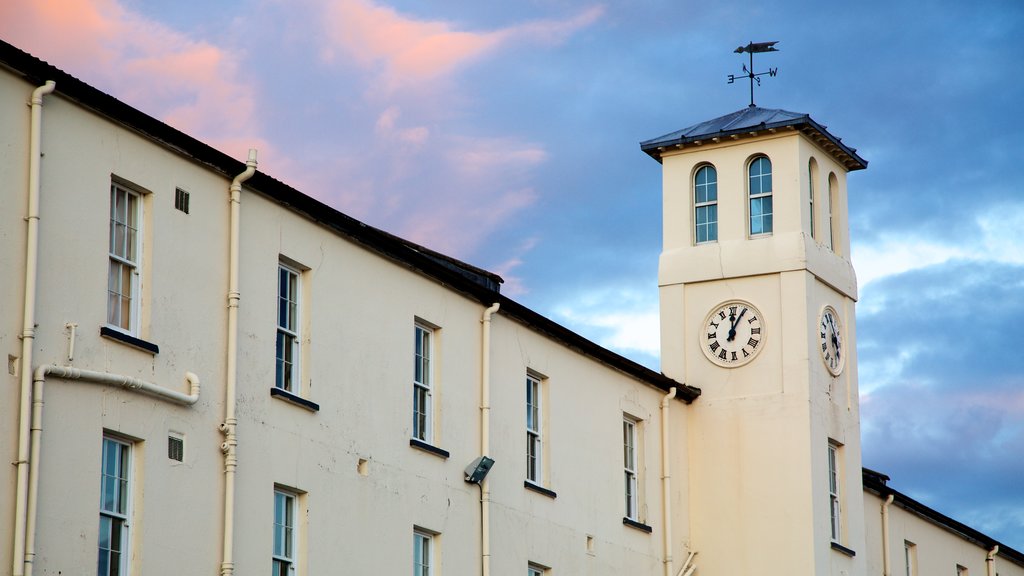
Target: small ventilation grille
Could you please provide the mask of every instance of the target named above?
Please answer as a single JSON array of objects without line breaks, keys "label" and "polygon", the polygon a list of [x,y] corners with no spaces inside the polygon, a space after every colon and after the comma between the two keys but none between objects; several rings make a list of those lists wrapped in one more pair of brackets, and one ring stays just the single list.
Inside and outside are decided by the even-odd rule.
[{"label": "small ventilation grille", "polygon": [[175,196],[175,208],[187,214],[189,213],[189,193],[186,191],[176,187]]},{"label": "small ventilation grille", "polygon": [[183,438],[175,436],[168,436],[168,458],[175,461],[182,462],[183,460],[184,446],[184,442]]}]

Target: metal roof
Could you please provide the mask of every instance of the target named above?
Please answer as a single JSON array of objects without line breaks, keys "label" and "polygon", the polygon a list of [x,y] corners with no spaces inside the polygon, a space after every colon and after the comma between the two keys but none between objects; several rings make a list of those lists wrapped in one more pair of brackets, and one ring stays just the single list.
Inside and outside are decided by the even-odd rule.
[{"label": "metal roof", "polygon": [[843,144],[841,139],[828,132],[825,126],[814,121],[808,114],[792,112],[779,109],[770,109],[754,106],[750,106],[741,110],[639,143],[642,150],[660,162],[662,153],[670,149],[683,147],[689,144],[701,144],[707,142],[716,142],[725,138],[737,139],[746,135],[757,135],[764,132],[772,132],[788,128],[800,131],[820,145],[844,165],[850,171],[867,168],[867,161],[857,155],[856,150]]}]

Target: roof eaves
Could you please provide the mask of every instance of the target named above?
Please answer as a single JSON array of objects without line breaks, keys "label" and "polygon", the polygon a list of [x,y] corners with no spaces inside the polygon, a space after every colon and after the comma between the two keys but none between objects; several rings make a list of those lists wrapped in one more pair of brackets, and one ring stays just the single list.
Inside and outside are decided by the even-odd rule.
[{"label": "roof eaves", "polygon": [[[777,110],[753,109],[758,113],[773,112],[772,116],[782,116],[781,120],[763,121],[754,125],[741,125],[746,118],[744,110],[640,143],[641,150],[659,162],[662,163],[662,154],[671,148],[681,148],[687,144],[700,143],[707,141],[718,142],[725,139],[737,139],[743,135],[755,135],[765,131],[771,132],[788,128],[804,131],[808,129],[818,137],[811,140],[822,139],[830,143],[834,150],[825,149],[837,157],[849,171],[867,168],[867,161],[857,155],[856,150],[843,144],[841,140],[830,133],[826,127],[816,122],[807,114],[800,114]],[[720,121],[720,128],[711,132],[697,131],[701,126],[713,124]]]},{"label": "roof eaves", "polygon": [[999,545],[998,555],[1006,558],[1023,567],[1024,567],[1024,554],[1019,551],[996,540],[977,530],[939,512],[888,486],[888,476],[863,467],[862,472],[862,480],[864,488],[882,497],[893,496],[893,502],[902,508],[946,530],[987,550],[992,550],[994,546]]}]

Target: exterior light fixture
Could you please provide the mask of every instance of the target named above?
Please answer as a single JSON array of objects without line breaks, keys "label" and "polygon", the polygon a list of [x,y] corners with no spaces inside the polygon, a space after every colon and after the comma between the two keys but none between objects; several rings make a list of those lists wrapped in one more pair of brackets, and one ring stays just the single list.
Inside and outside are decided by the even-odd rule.
[{"label": "exterior light fixture", "polygon": [[465,469],[465,481],[474,484],[480,484],[484,479],[494,464],[494,460],[486,456],[480,456],[471,462]]}]

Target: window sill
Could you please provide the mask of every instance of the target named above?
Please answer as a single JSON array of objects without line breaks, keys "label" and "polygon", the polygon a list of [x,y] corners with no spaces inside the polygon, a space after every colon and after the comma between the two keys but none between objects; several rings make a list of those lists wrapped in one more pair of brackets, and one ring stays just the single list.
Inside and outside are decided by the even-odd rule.
[{"label": "window sill", "polygon": [[300,397],[280,388],[273,387],[269,389],[271,397],[275,397],[292,404],[308,410],[315,413],[320,410],[320,405],[307,399]]},{"label": "window sill", "polygon": [[634,520],[624,516],[623,520],[623,524],[630,527],[634,528],[647,533],[652,533],[653,530],[651,526],[642,523]]},{"label": "window sill", "polygon": [[831,544],[831,548],[834,550],[852,558],[856,555],[855,551],[844,546],[832,540]]},{"label": "window sill", "polygon": [[450,453],[447,451],[422,441],[415,438],[410,438],[410,446],[439,457],[446,459],[450,458]]},{"label": "window sill", "polygon": [[102,337],[117,341],[142,351],[155,355],[159,353],[159,349],[158,345],[148,342],[107,326],[100,327],[100,335]]},{"label": "window sill", "polygon": [[550,490],[528,480],[524,480],[524,487],[527,489],[548,497],[554,499],[558,496],[554,491]]}]

